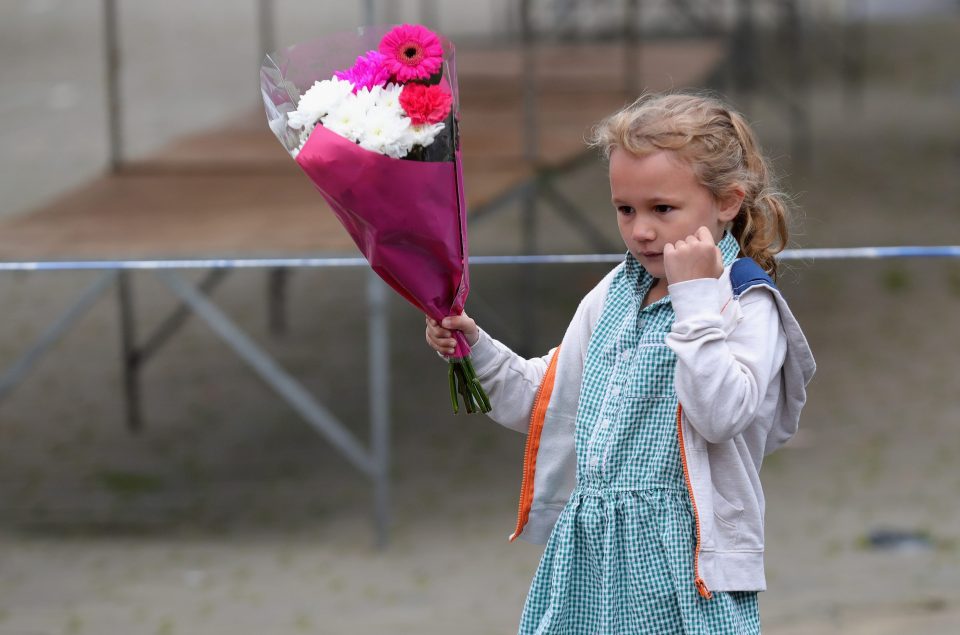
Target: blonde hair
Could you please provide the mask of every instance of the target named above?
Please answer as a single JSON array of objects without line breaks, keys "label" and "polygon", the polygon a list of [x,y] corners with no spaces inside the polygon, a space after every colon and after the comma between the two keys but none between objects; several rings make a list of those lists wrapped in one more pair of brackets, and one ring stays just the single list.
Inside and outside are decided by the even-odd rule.
[{"label": "blonde hair", "polygon": [[769,274],[776,278],[778,270],[775,255],[785,248],[788,238],[788,199],[776,186],[774,177],[750,127],[742,116],[714,97],[698,94],[647,94],[595,126],[590,139],[591,146],[600,148],[607,159],[615,148],[620,148],[638,157],[660,150],[670,150],[688,163],[701,184],[708,189],[716,200],[723,200],[737,184],[743,188],[745,195],[740,209],[730,229],[743,254],[754,259]]}]

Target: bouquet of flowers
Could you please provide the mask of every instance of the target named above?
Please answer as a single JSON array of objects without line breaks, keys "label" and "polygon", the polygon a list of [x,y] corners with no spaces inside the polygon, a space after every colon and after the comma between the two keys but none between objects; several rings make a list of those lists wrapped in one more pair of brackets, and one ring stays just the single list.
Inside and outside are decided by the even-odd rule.
[{"label": "bouquet of flowers", "polygon": [[[462,313],[469,289],[466,214],[458,133],[459,107],[453,44],[420,25],[402,25],[389,29],[361,29],[355,33],[337,34],[268,55],[261,69],[261,89],[270,128],[320,192],[376,273],[404,298],[435,320]],[[470,346],[460,332],[454,332],[458,345],[449,360],[448,376],[454,413],[459,412],[458,394],[469,412],[489,412],[490,405],[469,359]]]}]

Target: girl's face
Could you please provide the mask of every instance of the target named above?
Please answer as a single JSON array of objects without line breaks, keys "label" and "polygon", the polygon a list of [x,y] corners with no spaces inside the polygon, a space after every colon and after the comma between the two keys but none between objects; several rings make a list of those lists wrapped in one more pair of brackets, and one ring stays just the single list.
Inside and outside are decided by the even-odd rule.
[{"label": "girl's face", "polygon": [[704,226],[712,233],[715,244],[722,236],[724,226],[738,214],[744,193],[738,187],[723,201],[717,201],[707,188],[699,183],[691,167],[670,151],[659,151],[643,156],[637,156],[617,147],[610,155],[609,170],[612,201],[617,212],[618,226],[625,245],[642,266],[655,278],[664,278],[663,248],[665,244],[683,240]]}]

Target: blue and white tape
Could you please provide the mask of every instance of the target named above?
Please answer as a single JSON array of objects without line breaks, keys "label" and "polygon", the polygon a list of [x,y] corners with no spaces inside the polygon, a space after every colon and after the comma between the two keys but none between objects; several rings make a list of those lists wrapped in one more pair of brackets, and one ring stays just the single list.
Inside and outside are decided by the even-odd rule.
[{"label": "blue and white tape", "polygon": [[[329,257],[323,258],[207,259],[137,260],[43,261],[0,262],[0,271],[126,270],[284,268],[326,268],[367,266],[367,261],[361,257]],[[896,246],[882,247],[788,249],[778,255],[779,260],[811,260],[921,258],[960,258],[960,246]],[[617,263],[623,259],[624,253],[612,254],[524,255],[470,256],[470,265],[554,264]]]}]

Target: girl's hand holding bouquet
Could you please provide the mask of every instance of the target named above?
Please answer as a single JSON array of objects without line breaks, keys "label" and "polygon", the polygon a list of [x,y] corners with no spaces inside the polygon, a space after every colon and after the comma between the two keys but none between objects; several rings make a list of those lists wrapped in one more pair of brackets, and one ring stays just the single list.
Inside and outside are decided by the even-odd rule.
[{"label": "girl's hand holding bouquet", "polygon": [[479,338],[479,330],[475,321],[464,312],[458,316],[447,317],[440,323],[428,316],[426,318],[426,337],[428,345],[443,355],[451,355],[455,352],[456,340],[454,336],[454,331],[461,331],[471,346],[475,345]]}]

